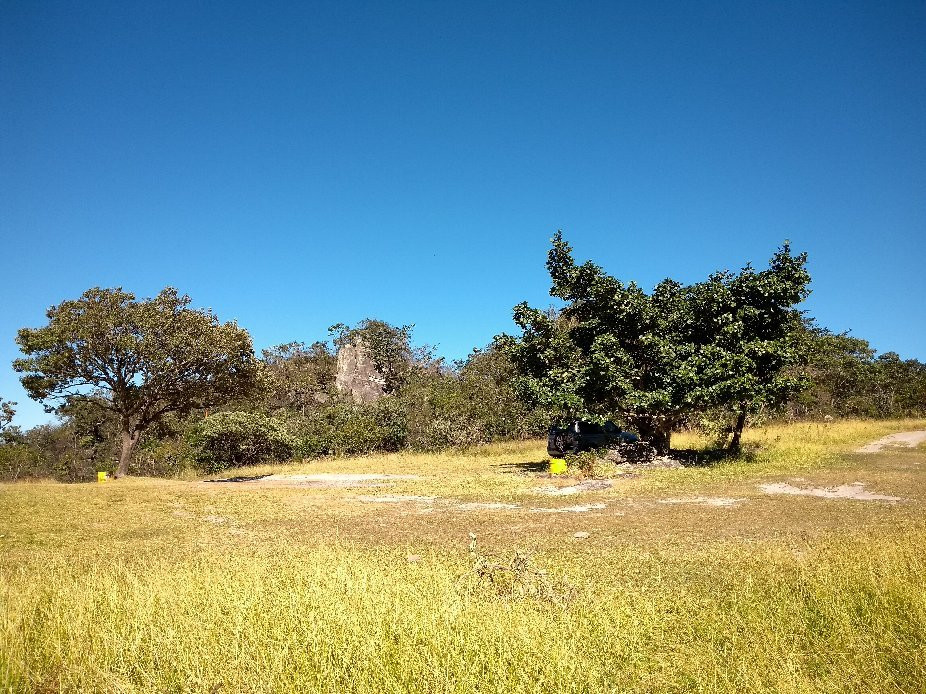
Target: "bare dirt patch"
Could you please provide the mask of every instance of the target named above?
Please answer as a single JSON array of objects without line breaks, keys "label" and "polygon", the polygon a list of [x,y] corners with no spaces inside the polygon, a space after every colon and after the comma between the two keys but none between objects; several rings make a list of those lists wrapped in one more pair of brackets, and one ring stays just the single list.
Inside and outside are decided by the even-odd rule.
[{"label": "bare dirt patch", "polygon": [[603,510],[607,505],[603,503],[594,503],[596,504],[578,505],[563,507],[555,507],[553,508],[539,507],[530,508],[530,511],[536,513],[582,513],[597,510]]},{"label": "bare dirt patch", "polygon": [[404,495],[378,495],[376,496],[368,495],[356,497],[363,503],[401,503],[412,502],[431,503],[438,499],[434,496]]},{"label": "bare dirt patch", "polygon": [[926,442],[926,431],[913,431],[909,432],[902,432],[889,435],[870,443],[855,450],[856,453],[868,454],[869,453],[877,453],[890,448],[914,448],[921,443]]},{"label": "bare dirt patch", "polygon": [[630,463],[628,462],[620,462],[615,464],[615,468],[619,471],[624,472],[631,472],[635,470],[648,469],[678,469],[686,466],[686,459],[669,456],[659,456],[650,461]]},{"label": "bare dirt patch", "polygon": [[513,510],[521,508],[519,504],[499,502],[468,502],[455,505],[456,510],[470,511],[491,510]]},{"label": "bare dirt patch", "polygon": [[717,497],[700,497],[676,498],[661,499],[658,503],[665,504],[691,504],[708,506],[729,507],[736,505],[747,500],[743,498]]},{"label": "bare dirt patch", "polygon": [[363,495],[355,498],[360,502],[368,504],[372,503],[395,504],[418,504],[420,508],[419,513],[432,513],[436,510],[462,511],[466,512],[524,510],[534,513],[582,513],[607,508],[605,503],[595,503],[562,507],[540,507],[526,508],[517,503],[495,501],[477,502],[464,502],[456,499],[431,496],[403,495]]},{"label": "bare dirt patch", "polygon": [[858,482],[831,487],[797,487],[784,482],[778,483],[760,484],[759,488],[766,494],[776,494],[810,496],[835,499],[849,499],[869,501],[886,501],[894,502],[906,500],[900,497],[878,494],[866,491],[863,483]]},{"label": "bare dirt patch", "polygon": [[355,474],[339,473],[320,473],[316,474],[275,474],[252,477],[240,477],[206,480],[209,483],[229,483],[244,484],[252,486],[275,485],[326,488],[346,488],[380,486],[393,481],[412,480],[422,479],[417,475],[359,473]]},{"label": "bare dirt patch", "polygon": [[589,491],[599,491],[609,489],[613,486],[612,480],[603,479],[601,480],[586,480],[574,485],[560,487],[550,486],[538,488],[536,491],[541,494],[552,496],[562,496],[573,495]]}]

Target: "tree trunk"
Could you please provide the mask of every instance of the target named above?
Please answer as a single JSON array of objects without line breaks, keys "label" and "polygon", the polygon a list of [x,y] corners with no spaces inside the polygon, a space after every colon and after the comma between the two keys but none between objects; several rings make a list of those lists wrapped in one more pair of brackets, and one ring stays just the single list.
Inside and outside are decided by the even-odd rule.
[{"label": "tree trunk", "polygon": [[728,450],[734,453],[738,453],[741,448],[741,437],[745,426],[748,407],[746,403],[741,403],[736,422],[733,429],[733,435],[729,445]]},{"label": "tree trunk", "polygon": [[672,426],[670,422],[660,422],[657,426],[651,442],[659,455],[669,455],[670,449],[672,430]]},{"label": "tree trunk", "polygon": [[653,447],[659,455],[665,455],[669,454],[673,424],[671,420],[656,419],[647,417],[636,421],[637,429],[641,439]]},{"label": "tree trunk", "polygon": [[122,443],[120,453],[119,462],[115,477],[118,478],[125,476],[134,451],[135,446],[140,438],[141,431],[130,426],[130,424],[124,424],[122,434]]}]

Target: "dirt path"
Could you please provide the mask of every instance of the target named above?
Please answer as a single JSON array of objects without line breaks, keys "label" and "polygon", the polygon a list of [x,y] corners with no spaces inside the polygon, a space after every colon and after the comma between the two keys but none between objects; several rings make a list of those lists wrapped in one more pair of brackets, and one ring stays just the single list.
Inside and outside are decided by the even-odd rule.
[{"label": "dirt path", "polygon": [[887,448],[896,447],[906,447],[910,448],[915,447],[926,440],[926,431],[913,431],[909,432],[902,432],[889,435],[870,443],[855,450],[856,453],[877,453]]}]

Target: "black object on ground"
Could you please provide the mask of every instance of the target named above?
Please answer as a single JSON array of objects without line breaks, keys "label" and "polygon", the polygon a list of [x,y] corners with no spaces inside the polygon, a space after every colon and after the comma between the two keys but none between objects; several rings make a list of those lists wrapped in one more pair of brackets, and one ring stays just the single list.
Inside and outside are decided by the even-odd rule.
[{"label": "black object on ground", "polygon": [[634,443],[639,440],[636,435],[622,430],[610,420],[603,425],[591,422],[577,420],[565,428],[553,427],[549,429],[547,452],[551,457],[560,458],[567,454],[571,454]]}]

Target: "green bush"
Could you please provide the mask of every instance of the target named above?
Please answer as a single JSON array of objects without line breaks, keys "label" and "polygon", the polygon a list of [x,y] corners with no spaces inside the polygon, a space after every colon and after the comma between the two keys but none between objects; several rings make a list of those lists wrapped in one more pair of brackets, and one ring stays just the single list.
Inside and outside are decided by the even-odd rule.
[{"label": "green bush", "polygon": [[229,467],[257,464],[273,460],[280,461],[293,457],[296,442],[279,420],[258,413],[240,412],[219,412],[203,420],[192,432],[191,443],[197,463],[207,472],[213,472]]},{"label": "green bush", "polygon": [[193,450],[191,438],[180,435],[173,435],[160,438],[153,437],[143,440],[137,451],[131,469],[133,474],[156,477],[176,477],[180,475],[186,470],[195,466],[198,450]]},{"label": "green bush", "polygon": [[395,398],[388,397],[371,404],[357,404],[349,402],[335,402],[304,417],[293,417],[287,420],[287,426],[295,441],[295,454],[304,458],[312,458],[327,455],[345,455],[371,453],[377,451],[398,451],[406,445],[406,424],[404,414]]},{"label": "green bush", "polygon": [[2,443],[0,447],[0,481],[13,481],[35,477],[49,477],[53,475],[53,471],[47,469],[41,464],[44,462],[36,450],[29,446],[15,443]]}]

